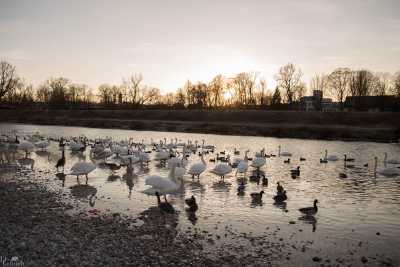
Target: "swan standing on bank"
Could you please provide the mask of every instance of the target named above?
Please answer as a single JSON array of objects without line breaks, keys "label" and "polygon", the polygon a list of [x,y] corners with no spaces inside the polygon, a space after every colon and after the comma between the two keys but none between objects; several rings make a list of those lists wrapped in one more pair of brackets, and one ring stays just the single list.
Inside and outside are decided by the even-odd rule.
[{"label": "swan standing on bank", "polygon": [[181,181],[175,177],[175,171],[176,167],[174,164],[171,168],[169,173],[167,177],[165,177],[158,175],[152,175],[145,178],[145,185],[152,186],[142,192],[149,195],[155,195],[157,191],[160,195],[164,195],[165,200],[166,198],[166,194],[168,194],[176,192],[181,186]]},{"label": "swan standing on bank", "polygon": [[201,162],[196,163],[190,166],[188,173],[191,174],[193,179],[194,179],[195,175],[199,179],[200,174],[204,172],[206,169],[206,163],[204,159],[203,152],[200,157],[201,161]]},{"label": "swan standing on bank", "polygon": [[81,175],[85,175],[86,179],[86,184],[88,184],[88,174],[94,170],[96,169],[96,165],[92,163],[84,161],[80,162],[78,162],[73,165],[71,169],[70,175],[76,175],[77,177],[77,181],[79,184],[79,176]]}]

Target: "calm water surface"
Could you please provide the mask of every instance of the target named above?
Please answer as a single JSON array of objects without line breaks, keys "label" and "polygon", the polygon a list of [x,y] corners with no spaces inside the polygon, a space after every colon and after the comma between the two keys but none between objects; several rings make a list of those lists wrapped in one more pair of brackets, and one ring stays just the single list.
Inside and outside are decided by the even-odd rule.
[{"label": "calm water surface", "polygon": [[[184,179],[184,185],[180,192],[169,197],[171,203],[180,211],[178,228],[183,232],[193,230],[194,226],[198,229],[220,235],[222,239],[216,239],[210,250],[215,246],[235,246],[236,239],[230,238],[226,233],[234,232],[238,235],[267,236],[300,245],[308,241],[309,248],[322,257],[351,257],[351,253],[373,257],[377,255],[390,258],[399,263],[398,249],[400,245],[400,177],[390,177],[375,176],[373,170],[375,156],[379,157],[379,168],[383,168],[383,156],[386,151],[390,158],[400,158],[400,145],[365,142],[352,142],[286,139],[240,136],[229,136],[165,132],[139,131],[74,127],[46,126],[11,124],[0,124],[0,132],[9,132],[13,130],[27,134],[37,132],[49,136],[78,136],[83,134],[89,138],[112,136],[114,140],[132,139],[149,143],[151,137],[155,140],[177,138],[183,141],[205,139],[207,144],[212,144],[217,147],[216,151],[227,151],[232,158],[244,156],[244,151],[250,149],[249,157],[254,157],[254,152],[266,148],[267,153],[278,154],[278,146],[282,145],[282,150],[292,152],[291,164],[284,164],[285,157],[269,158],[263,168],[269,180],[268,186],[250,182],[246,183],[246,192],[244,196],[237,196],[238,180],[234,172],[227,176],[224,184],[218,183],[219,178],[208,171],[215,165],[208,159],[216,156],[212,154],[206,155],[207,171],[202,174],[199,182],[193,181],[188,174]],[[122,168],[113,175],[110,170],[99,168],[89,174],[89,184],[97,189],[97,200],[94,206],[102,211],[108,209],[113,212],[122,212],[134,216],[151,207],[156,205],[156,199],[140,192],[145,189],[144,178],[150,174],[160,174],[167,175],[168,171],[165,167],[157,167],[156,162],[151,161],[149,172],[144,172],[135,164],[135,174],[132,179],[127,178],[126,169]],[[44,171],[49,170],[54,179],[56,186],[62,188],[62,182],[56,179],[54,166],[60,156],[58,144],[53,142],[48,150],[51,154],[32,153],[31,158],[35,161],[34,169]],[[344,153],[355,159],[354,168],[345,168],[342,160],[320,165],[319,160],[324,154],[324,149],[342,158]],[[272,197],[276,192],[276,181],[281,181],[288,193],[288,199],[285,207],[274,205]],[[319,210],[314,220],[303,220],[297,208],[310,206],[315,198],[319,200]],[[199,206],[196,221],[190,220],[185,210],[184,199],[193,195],[197,198]],[[66,171],[78,160],[85,158],[90,161],[88,149],[83,155],[70,153],[67,149]],[[266,192],[261,206],[252,206],[249,194],[262,190]],[[71,186],[76,185],[76,177],[68,176],[62,189],[69,193]],[[301,166],[301,176],[295,180],[291,177],[290,170]],[[292,257],[299,259],[306,257],[303,252],[293,251]],[[201,159],[194,153],[190,158],[188,166]],[[89,207],[87,198],[79,198],[83,205]],[[348,178],[339,178],[339,172],[347,173]],[[233,155],[234,147],[241,152],[238,156]],[[307,161],[300,161],[299,157],[305,157]],[[296,224],[288,224],[292,220]],[[363,167],[366,162],[369,167]]]}]

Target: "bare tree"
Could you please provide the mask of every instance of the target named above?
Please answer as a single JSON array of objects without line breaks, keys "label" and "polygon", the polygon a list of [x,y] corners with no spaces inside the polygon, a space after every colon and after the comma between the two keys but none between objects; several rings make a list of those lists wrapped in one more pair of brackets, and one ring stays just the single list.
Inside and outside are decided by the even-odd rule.
[{"label": "bare tree", "polygon": [[373,94],[379,96],[383,96],[387,94],[387,93],[391,91],[391,84],[392,78],[390,73],[384,72],[377,72],[379,73],[375,73],[374,78]]},{"label": "bare tree", "polygon": [[357,97],[370,95],[373,90],[373,86],[375,85],[374,76],[370,71],[366,70],[359,70],[357,71],[353,71],[351,76],[350,83],[350,94],[353,96],[357,96]]},{"label": "bare tree", "polygon": [[255,97],[253,93],[255,89],[256,85],[257,73],[251,73],[244,72],[237,74],[233,80],[231,81],[231,85],[233,88],[235,92],[236,103],[238,106],[242,106],[254,105],[255,103]]},{"label": "bare tree", "polygon": [[397,72],[393,75],[392,82],[391,92],[398,97],[400,97],[400,71]]},{"label": "bare tree", "polygon": [[312,91],[317,90],[321,91],[324,93],[325,93],[327,88],[328,88],[328,75],[322,74],[317,74],[313,76],[310,82],[310,88]]},{"label": "bare tree", "polygon": [[340,104],[340,108],[342,111],[344,107],[344,103],[345,99],[349,92],[349,87],[351,75],[351,70],[348,68],[336,68],[332,73],[328,75],[328,88],[331,96],[333,96]]},{"label": "bare tree", "polygon": [[0,64],[0,100],[8,93],[12,91],[16,88],[18,81],[18,79],[16,73],[15,67],[9,63],[5,61],[1,61]]},{"label": "bare tree", "polygon": [[223,96],[225,84],[223,75],[216,75],[209,84],[208,87],[209,94],[208,94],[210,98],[209,102],[210,106],[214,107],[218,107],[223,105]]},{"label": "bare tree", "polygon": [[278,73],[275,76],[275,78],[278,83],[279,88],[283,90],[285,93],[286,102],[290,104],[294,101],[295,93],[295,88],[298,87],[301,82],[302,72],[300,68],[296,68],[295,64],[289,63],[280,68]]},{"label": "bare tree", "polygon": [[141,100],[140,100],[142,85],[143,78],[142,74],[138,73],[139,74],[134,74],[129,77],[125,80],[123,80],[123,86],[126,88],[129,100],[132,104],[140,104]]}]

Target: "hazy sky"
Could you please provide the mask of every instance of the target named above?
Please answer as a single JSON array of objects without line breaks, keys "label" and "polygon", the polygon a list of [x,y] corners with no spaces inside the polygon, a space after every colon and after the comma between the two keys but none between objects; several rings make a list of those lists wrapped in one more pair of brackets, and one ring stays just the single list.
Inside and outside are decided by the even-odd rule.
[{"label": "hazy sky", "polygon": [[9,61],[17,66],[18,73],[29,81],[38,84],[49,77],[64,76],[76,82],[97,86],[102,83],[120,83],[122,79],[132,73],[141,72],[148,84],[159,87],[165,91],[171,91],[184,84],[186,79],[208,81],[217,73],[229,75],[242,71],[257,71],[266,78],[270,87],[274,85],[273,76],[281,65],[291,62],[301,66],[306,83],[314,73],[328,72],[339,66],[357,68],[364,67],[376,71],[400,71],[400,0],[292,0],[277,1],[257,0],[236,1],[232,0],[202,0],[84,1],[0,0],[0,59]]}]

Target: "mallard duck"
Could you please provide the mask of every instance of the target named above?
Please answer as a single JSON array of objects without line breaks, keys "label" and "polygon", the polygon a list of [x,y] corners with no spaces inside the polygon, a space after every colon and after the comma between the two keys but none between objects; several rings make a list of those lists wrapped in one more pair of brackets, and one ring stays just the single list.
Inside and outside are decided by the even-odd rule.
[{"label": "mallard duck", "polygon": [[272,198],[277,202],[282,202],[287,200],[287,198],[286,191],[282,191],[284,192],[280,194],[281,193],[279,193]]},{"label": "mallard duck", "polygon": [[185,203],[190,207],[187,210],[187,211],[192,212],[196,212],[198,208],[198,206],[195,198],[192,194],[192,197],[187,199],[185,199]]},{"label": "mallard duck", "polygon": [[252,199],[252,201],[257,202],[261,202],[262,198],[263,193],[264,195],[264,191],[260,191],[259,193],[255,193],[255,192],[250,194],[250,195]]},{"label": "mallard duck", "polygon": [[314,205],[315,206],[311,207],[300,208],[299,211],[304,214],[309,215],[313,215],[317,213],[318,209],[317,205],[318,201],[316,198],[314,201]]}]

